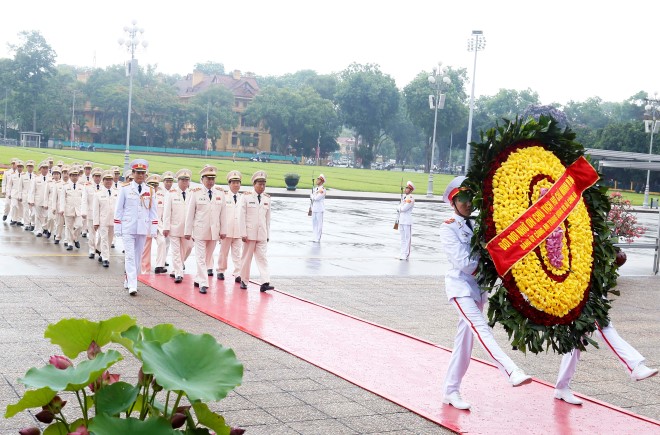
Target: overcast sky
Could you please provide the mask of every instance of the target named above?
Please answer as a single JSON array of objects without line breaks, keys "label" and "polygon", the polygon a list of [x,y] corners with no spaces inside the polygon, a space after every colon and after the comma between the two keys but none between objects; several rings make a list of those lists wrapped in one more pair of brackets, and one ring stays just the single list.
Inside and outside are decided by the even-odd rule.
[{"label": "overcast sky", "polygon": [[12,57],[6,44],[18,42],[18,32],[25,30],[39,30],[57,54],[57,63],[103,67],[124,62],[128,55],[116,41],[124,35],[123,27],[136,20],[150,46],[136,54],[141,63],[157,64],[160,72],[188,74],[196,63],[210,61],[223,63],[227,71],[235,69],[263,75],[280,75],[310,68],[321,74],[339,72],[352,63],[375,63],[403,89],[420,71],[429,71],[440,61],[455,68],[465,68],[472,77],[474,54],[467,51],[467,42],[472,30],[482,30],[486,38],[486,49],[478,53],[475,95],[494,95],[500,88],[537,91],[543,104],[581,101],[597,95],[607,101],[621,101],[640,91],[660,92],[660,56],[658,48],[660,37],[660,1],[628,1],[556,0],[548,2],[513,0],[408,0],[404,1],[334,0],[169,1],[119,0],[108,1],[52,0],[13,1],[5,0],[0,8],[0,57]]}]

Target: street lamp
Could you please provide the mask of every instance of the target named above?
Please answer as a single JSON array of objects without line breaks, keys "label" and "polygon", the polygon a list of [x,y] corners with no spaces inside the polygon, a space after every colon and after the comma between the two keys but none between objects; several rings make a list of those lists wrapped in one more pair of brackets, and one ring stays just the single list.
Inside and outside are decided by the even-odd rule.
[{"label": "street lamp", "polygon": [[[654,133],[655,133],[657,121],[656,120],[660,112],[660,100],[657,99],[657,92],[656,92],[653,99],[647,98],[645,100],[647,103],[645,107],[646,115],[651,115],[650,134],[650,142],[649,155],[652,155]],[[647,176],[643,204],[643,208],[648,208],[649,204],[650,175],[650,168],[647,172]]]},{"label": "street lamp", "polygon": [[126,47],[128,52],[131,54],[131,58],[127,73],[129,77],[129,94],[128,105],[127,126],[126,143],[124,165],[124,174],[129,168],[129,164],[130,154],[129,150],[131,121],[132,101],[133,77],[133,71],[137,65],[135,57],[135,52],[139,45],[142,45],[145,49],[149,43],[139,38],[145,30],[136,26],[137,20],[132,20],[132,26],[125,26],[123,30],[127,34],[128,38],[127,39],[121,38],[117,39],[119,44]]},{"label": "street lamp", "polygon": [[472,127],[474,104],[474,96],[476,73],[477,55],[478,51],[484,50],[486,41],[482,30],[473,30],[472,35],[468,41],[468,52],[474,51],[474,60],[473,69],[472,84],[469,108],[469,114],[467,136],[466,152],[464,173],[467,173],[470,161],[470,146],[472,135]]},{"label": "street lamp", "polygon": [[434,154],[436,142],[437,121],[438,113],[438,109],[444,108],[445,96],[441,92],[445,86],[451,83],[451,80],[447,74],[446,68],[441,68],[442,63],[438,62],[438,68],[433,68],[433,73],[428,78],[429,83],[435,90],[435,95],[430,95],[429,98],[430,108],[434,110],[434,120],[432,141],[431,148],[431,160],[429,168],[429,174],[427,192],[426,196],[430,198],[433,197],[433,174]]},{"label": "street lamp", "polygon": [[71,148],[73,149],[74,145],[75,135],[75,104],[76,90],[73,90],[72,110],[71,127],[70,136]]}]

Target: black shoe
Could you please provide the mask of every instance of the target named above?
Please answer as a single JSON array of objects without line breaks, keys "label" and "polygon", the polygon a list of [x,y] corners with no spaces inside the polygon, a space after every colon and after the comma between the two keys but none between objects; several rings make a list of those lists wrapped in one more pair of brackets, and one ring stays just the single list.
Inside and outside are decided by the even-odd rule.
[{"label": "black shoe", "polygon": [[199,293],[204,294],[208,293],[207,292],[207,287],[203,286],[201,288],[200,286]]},{"label": "black shoe", "polygon": [[213,269],[207,269],[207,275],[209,276],[213,276],[214,274]]},{"label": "black shoe", "polygon": [[217,279],[220,280],[224,280],[225,278],[223,273],[218,273],[217,275]]},{"label": "black shoe", "polygon": [[10,226],[14,226],[18,224],[17,223],[16,221],[10,221]]},{"label": "black shoe", "polygon": [[243,289],[247,289],[248,287],[246,283],[242,281],[240,283],[240,288]]},{"label": "black shoe", "polygon": [[7,215],[3,215],[3,221],[6,221],[7,217]]},{"label": "black shoe", "polygon": [[38,233],[37,232],[36,237],[42,237],[42,233]]},{"label": "black shoe", "polygon": [[65,247],[68,247],[69,246],[68,242],[65,242],[63,243]]},{"label": "black shoe", "polygon": [[31,226],[30,228],[30,226],[25,226],[24,229],[24,231],[30,231]]},{"label": "black shoe", "polygon": [[90,253],[89,256],[90,259],[94,259],[95,258],[95,254],[94,253]]},{"label": "black shoe", "polygon": [[175,274],[174,273],[170,273],[169,276],[171,278],[175,278]]},{"label": "black shoe", "polygon": [[48,231],[44,233],[46,239],[49,239],[51,235],[52,234]]},{"label": "black shoe", "polygon": [[103,267],[109,267],[109,262],[108,260],[104,260],[102,263]]},{"label": "black shoe", "polygon": [[169,266],[170,264],[166,262],[165,265],[165,267]]},{"label": "black shoe", "polygon": [[199,283],[195,282],[194,283],[194,287],[199,287]]},{"label": "black shoe", "polygon": [[98,257],[98,262],[103,262],[103,260],[100,254]]},{"label": "black shoe", "polygon": [[69,251],[73,250],[73,246],[71,245],[70,245],[65,249]]},{"label": "black shoe", "polygon": [[113,244],[112,243],[110,247],[112,248],[115,248],[115,245]]},{"label": "black shoe", "polygon": [[167,271],[168,270],[164,267],[156,267],[154,271],[157,274],[166,273]]},{"label": "black shoe", "polygon": [[80,243],[77,241],[74,242],[76,248],[80,249],[78,248],[80,248]]},{"label": "black shoe", "polygon": [[17,222],[16,225],[20,226],[24,226],[24,224],[20,222]]},{"label": "black shoe", "polygon": [[177,282],[177,284],[182,282],[183,281],[183,277],[179,276],[180,277],[176,277],[174,281],[176,284]]},{"label": "black shoe", "polygon": [[54,244],[57,245],[60,243],[60,240],[54,240]]},{"label": "black shoe", "polygon": [[260,289],[261,292],[264,292],[269,290],[273,290],[274,288],[275,287],[271,286],[268,282],[266,283],[261,284]]},{"label": "black shoe", "polygon": [[83,233],[82,232],[81,237],[86,238],[87,238],[87,233]]},{"label": "black shoe", "polygon": [[241,281],[241,277],[239,276],[238,275],[235,279],[235,283],[240,283]]},{"label": "black shoe", "polygon": [[95,249],[96,254],[100,255],[101,253],[101,251],[97,249],[96,251]]}]

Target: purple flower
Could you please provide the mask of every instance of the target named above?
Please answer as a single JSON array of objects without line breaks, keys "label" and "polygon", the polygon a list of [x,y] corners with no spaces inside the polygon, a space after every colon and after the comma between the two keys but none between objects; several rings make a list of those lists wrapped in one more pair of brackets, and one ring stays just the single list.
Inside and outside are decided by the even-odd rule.
[{"label": "purple flower", "polygon": [[31,427],[29,428],[25,428],[19,431],[19,434],[22,435],[40,435],[41,433],[40,429],[36,427]]},{"label": "purple flower", "polygon": [[87,426],[81,425],[73,432],[71,432],[67,435],[89,435],[89,432],[86,427]]},{"label": "purple flower", "polygon": [[179,428],[185,423],[187,418],[186,414],[180,413],[176,413],[172,416],[171,421],[171,425],[173,429],[177,429]]},{"label": "purple flower", "polygon": [[50,357],[49,362],[52,365],[59,369],[63,370],[69,367],[73,366],[73,362],[68,358],[64,356],[55,355]]},{"label": "purple flower", "polygon": [[50,424],[54,419],[55,416],[50,410],[46,409],[42,409],[42,411],[41,411],[35,415],[35,418],[39,421],[46,424]]},{"label": "purple flower", "polygon": [[43,409],[46,409],[50,411],[54,414],[56,414],[60,413],[62,408],[66,405],[67,402],[62,400],[57,394]]}]

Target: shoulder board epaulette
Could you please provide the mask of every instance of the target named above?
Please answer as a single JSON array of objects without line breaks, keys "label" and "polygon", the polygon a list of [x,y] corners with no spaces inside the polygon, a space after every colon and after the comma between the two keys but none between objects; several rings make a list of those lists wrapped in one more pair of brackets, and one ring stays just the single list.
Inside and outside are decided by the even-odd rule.
[{"label": "shoulder board epaulette", "polygon": [[214,187],[216,191],[217,190],[218,190],[222,192],[226,192],[225,191],[221,186],[216,186]]},{"label": "shoulder board epaulette", "polygon": [[262,196],[269,197],[271,196],[267,193],[263,193]]},{"label": "shoulder board epaulette", "polygon": [[191,188],[191,192],[196,192],[201,191],[201,188],[200,187],[196,187],[192,189]]},{"label": "shoulder board epaulette", "polygon": [[253,191],[248,191],[244,192],[245,195],[249,195],[253,194]]},{"label": "shoulder board epaulette", "polygon": [[453,218],[451,218],[446,220],[445,219],[444,223],[449,224],[455,222],[455,219]]},{"label": "shoulder board epaulette", "polygon": [[176,188],[173,188],[168,191],[171,193],[175,193],[176,192]]},{"label": "shoulder board epaulette", "polygon": [[127,182],[124,182],[120,185],[123,187],[130,185],[132,183],[129,181],[125,181]]}]

